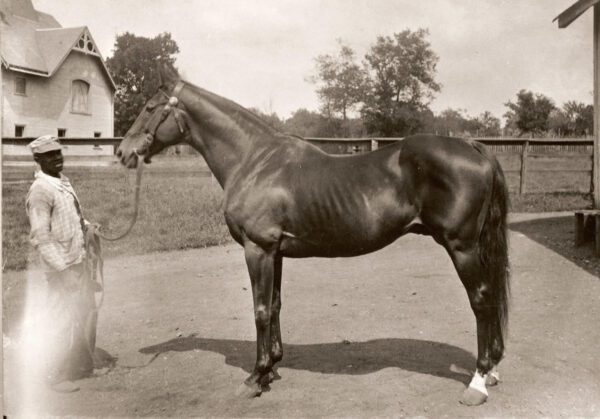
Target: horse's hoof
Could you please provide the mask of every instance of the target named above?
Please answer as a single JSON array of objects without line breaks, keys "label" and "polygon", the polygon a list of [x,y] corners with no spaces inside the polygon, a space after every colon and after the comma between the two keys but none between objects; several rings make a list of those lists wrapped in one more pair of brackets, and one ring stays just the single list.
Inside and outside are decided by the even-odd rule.
[{"label": "horse's hoof", "polygon": [[464,405],[471,406],[475,406],[483,404],[487,399],[488,396],[480,391],[475,389],[469,386],[463,393],[462,397],[459,402]]},{"label": "horse's hoof", "polygon": [[240,385],[236,391],[236,396],[240,398],[249,399],[260,396],[262,392],[261,386],[257,383],[252,384],[248,384],[244,382]]},{"label": "horse's hoof", "polygon": [[280,380],[282,378],[281,377],[276,370],[271,370],[261,378],[261,385],[265,386],[271,383],[276,380]]},{"label": "horse's hoof", "polygon": [[486,382],[486,386],[496,386],[499,382],[499,378],[493,374],[491,373],[487,375]]}]

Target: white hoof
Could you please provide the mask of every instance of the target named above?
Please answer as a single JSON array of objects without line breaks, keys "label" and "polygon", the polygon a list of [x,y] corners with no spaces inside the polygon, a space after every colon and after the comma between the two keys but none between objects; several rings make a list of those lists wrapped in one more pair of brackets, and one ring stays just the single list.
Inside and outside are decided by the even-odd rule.
[{"label": "white hoof", "polygon": [[461,404],[469,406],[475,406],[483,404],[487,399],[487,395],[471,387],[469,387],[464,391],[460,401]]},{"label": "white hoof", "polygon": [[479,373],[479,371],[476,371],[473,377],[469,386],[463,393],[460,403],[470,406],[474,406],[483,404],[487,400],[488,394],[486,386],[487,374],[484,376]]}]

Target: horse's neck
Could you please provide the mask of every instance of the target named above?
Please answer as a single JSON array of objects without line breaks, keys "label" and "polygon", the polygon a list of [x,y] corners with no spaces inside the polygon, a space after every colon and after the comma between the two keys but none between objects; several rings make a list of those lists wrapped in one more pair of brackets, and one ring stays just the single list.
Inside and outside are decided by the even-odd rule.
[{"label": "horse's neck", "polygon": [[191,145],[202,154],[212,172],[223,187],[250,154],[259,152],[270,145],[275,134],[274,130],[253,114],[240,106],[232,102],[204,90],[197,88],[184,95],[184,102],[190,116]]}]

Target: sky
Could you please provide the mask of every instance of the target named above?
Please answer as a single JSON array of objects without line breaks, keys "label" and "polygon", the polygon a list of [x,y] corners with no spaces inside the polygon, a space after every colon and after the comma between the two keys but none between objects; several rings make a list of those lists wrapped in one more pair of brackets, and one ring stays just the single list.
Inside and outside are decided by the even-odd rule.
[{"label": "sky", "polygon": [[507,110],[505,103],[516,99],[517,91],[524,89],[549,96],[559,106],[571,99],[591,105],[593,101],[592,9],[588,11],[567,28],[559,29],[553,19],[576,0],[250,0],[32,0],[36,9],[53,15],[63,27],[87,26],[105,59],[112,55],[116,36],[127,31],[138,36],[153,37],[162,32],[170,32],[180,49],[176,63],[182,77],[190,82],[248,107],[252,107],[287,118],[297,109],[318,110],[319,104],[314,85],[307,80],[315,71],[315,58],[320,55],[338,53],[338,38],[355,50],[357,61],[361,61],[378,36],[391,36],[406,29],[428,28],[431,48],[439,57],[436,80],[443,86],[429,106],[436,114],[449,108],[464,110],[467,116],[477,116],[487,110],[500,119]]}]

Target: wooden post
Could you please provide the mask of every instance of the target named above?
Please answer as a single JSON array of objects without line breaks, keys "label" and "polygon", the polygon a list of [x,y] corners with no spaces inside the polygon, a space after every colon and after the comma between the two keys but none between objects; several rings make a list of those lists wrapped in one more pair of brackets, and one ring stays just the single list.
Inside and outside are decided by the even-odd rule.
[{"label": "wooden post", "polygon": [[600,214],[596,214],[592,216],[595,218],[595,250],[596,256],[600,257]]},{"label": "wooden post", "polygon": [[526,189],[527,166],[529,140],[525,140],[522,147],[521,159],[520,182],[519,194],[525,193]]},{"label": "wooden post", "polygon": [[371,139],[371,151],[377,150],[378,148],[378,141],[374,139]]},{"label": "wooden post", "polygon": [[594,6],[593,42],[594,82],[594,136],[592,180],[593,182],[593,196],[595,209],[600,209],[600,61],[600,3]]}]

